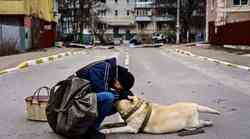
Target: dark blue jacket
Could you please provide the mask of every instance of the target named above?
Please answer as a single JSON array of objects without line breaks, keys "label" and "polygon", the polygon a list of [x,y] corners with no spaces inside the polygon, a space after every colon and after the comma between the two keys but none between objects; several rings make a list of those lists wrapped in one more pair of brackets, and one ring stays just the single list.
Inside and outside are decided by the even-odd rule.
[{"label": "dark blue jacket", "polygon": [[127,98],[128,95],[133,95],[131,91],[126,92],[118,93],[111,91],[111,86],[114,81],[117,77],[117,63],[116,58],[112,58],[104,60],[95,62],[94,62],[86,66],[85,66],[76,72],[76,75],[81,78],[86,79],[90,81],[92,91],[97,92],[95,93],[107,91],[113,92],[118,98],[116,99],[122,99]]}]

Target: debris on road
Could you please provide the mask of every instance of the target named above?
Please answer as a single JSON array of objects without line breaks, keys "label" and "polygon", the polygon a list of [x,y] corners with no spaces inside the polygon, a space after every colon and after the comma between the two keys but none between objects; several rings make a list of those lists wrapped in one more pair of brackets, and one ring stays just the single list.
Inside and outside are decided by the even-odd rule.
[{"label": "debris on road", "polygon": [[165,44],[161,43],[149,44],[140,44],[136,45],[131,43],[130,42],[129,47],[134,48],[140,48],[145,47],[143,48],[151,47],[155,47],[155,48],[163,46]]},{"label": "debris on road", "polygon": [[96,46],[93,48],[98,49],[113,49],[115,47],[112,45],[108,45],[110,46]]},{"label": "debris on road", "polygon": [[76,47],[89,49],[87,48],[93,48],[93,45],[88,45],[77,43],[70,43],[66,46],[69,47]]},{"label": "debris on road", "polygon": [[198,129],[192,130],[180,131],[182,132],[178,133],[178,136],[183,136],[194,135],[198,134],[205,133],[205,130],[200,128]]}]

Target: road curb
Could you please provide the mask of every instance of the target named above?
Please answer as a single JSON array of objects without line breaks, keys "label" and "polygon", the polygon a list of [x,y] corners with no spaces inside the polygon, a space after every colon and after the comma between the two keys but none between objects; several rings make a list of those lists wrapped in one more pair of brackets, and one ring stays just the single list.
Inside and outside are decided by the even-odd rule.
[{"label": "road curb", "polygon": [[229,62],[223,61],[216,59],[203,56],[201,56],[191,53],[191,52],[179,49],[177,49],[173,50],[179,54],[190,56],[195,57],[199,59],[208,61],[215,62],[215,63],[224,65],[229,67],[242,69],[245,70],[250,71],[250,67],[242,65],[234,64]]},{"label": "road curb", "polygon": [[74,52],[68,51],[69,52],[65,52],[49,56],[35,59],[26,61],[21,63],[18,65],[16,67],[2,70],[0,70],[0,75],[6,74],[20,69],[24,69],[29,67],[30,66],[38,65],[40,64],[49,63],[57,60],[67,56],[83,54],[87,54],[87,52],[85,51],[78,51]]}]

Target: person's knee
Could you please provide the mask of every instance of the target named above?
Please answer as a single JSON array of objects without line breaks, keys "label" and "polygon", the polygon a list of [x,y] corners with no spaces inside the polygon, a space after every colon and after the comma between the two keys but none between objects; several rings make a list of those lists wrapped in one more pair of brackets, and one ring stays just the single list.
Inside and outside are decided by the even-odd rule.
[{"label": "person's knee", "polygon": [[105,101],[111,103],[113,103],[115,98],[114,96],[115,95],[109,92],[106,93],[106,97]]},{"label": "person's knee", "polygon": [[99,92],[101,93],[97,93],[97,101],[108,103],[113,103],[115,99],[114,93],[113,95],[111,92]]}]

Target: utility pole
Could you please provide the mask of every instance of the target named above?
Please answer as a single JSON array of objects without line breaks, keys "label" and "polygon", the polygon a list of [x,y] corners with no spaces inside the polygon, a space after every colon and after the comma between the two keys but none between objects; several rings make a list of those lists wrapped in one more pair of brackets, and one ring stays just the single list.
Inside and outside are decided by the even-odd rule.
[{"label": "utility pole", "polygon": [[2,25],[0,23],[0,42],[4,41],[3,40],[2,29]]},{"label": "utility pole", "polygon": [[177,0],[177,17],[176,30],[176,44],[179,44],[180,42],[180,0]]},{"label": "utility pole", "polygon": [[205,41],[208,42],[209,33],[208,29],[209,31],[208,17],[208,7],[209,9],[208,2],[210,1],[206,0],[206,30]]}]

